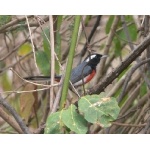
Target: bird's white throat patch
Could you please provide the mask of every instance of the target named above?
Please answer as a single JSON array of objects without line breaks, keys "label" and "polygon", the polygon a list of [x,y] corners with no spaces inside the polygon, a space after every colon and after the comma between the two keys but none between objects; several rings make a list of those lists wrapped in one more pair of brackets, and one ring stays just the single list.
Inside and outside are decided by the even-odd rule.
[{"label": "bird's white throat patch", "polygon": [[94,55],[89,56],[86,60],[86,62],[88,62],[92,59],[96,57],[95,53]]}]

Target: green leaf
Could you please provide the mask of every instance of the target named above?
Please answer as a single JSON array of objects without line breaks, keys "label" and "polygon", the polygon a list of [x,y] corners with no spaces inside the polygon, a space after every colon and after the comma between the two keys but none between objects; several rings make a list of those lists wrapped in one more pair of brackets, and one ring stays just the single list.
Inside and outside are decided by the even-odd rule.
[{"label": "green leaf", "polygon": [[113,41],[114,43],[114,48],[115,54],[116,56],[120,56],[122,52],[121,49],[121,43],[119,39],[115,37]]},{"label": "green leaf", "polygon": [[87,26],[92,17],[91,15],[87,15],[85,21],[85,26]]},{"label": "green leaf", "polygon": [[9,72],[5,73],[1,76],[0,80],[0,84],[4,91],[8,91],[12,90],[12,84],[9,74],[7,73]]},{"label": "green leaf", "polygon": [[111,125],[111,121],[115,120],[118,116],[120,109],[117,102],[115,98],[111,97],[106,97],[102,94],[100,95],[87,95],[81,98],[78,103],[80,114],[81,112],[84,116],[84,117],[88,122],[95,123],[99,124],[101,127],[109,127]]},{"label": "green leaf", "polygon": [[[136,23],[133,24],[129,26],[128,27],[129,33],[132,41],[135,41],[137,38],[137,34],[138,34],[136,25],[134,24]],[[126,21],[127,23],[130,22],[134,22],[133,16],[131,15],[127,16],[125,16]]]},{"label": "green leaf", "polygon": [[20,56],[24,56],[31,52],[32,50],[32,46],[28,43],[26,43],[22,45],[18,50],[18,55]]},{"label": "green leaf", "polygon": [[105,31],[107,35],[110,31],[114,18],[114,16],[110,16],[107,22],[105,30]]},{"label": "green leaf", "polygon": [[[137,28],[135,24],[130,24],[132,25],[127,26],[128,30],[131,40],[131,41],[135,41],[137,38]],[[121,39],[123,39],[127,41],[128,41],[128,40],[124,31],[124,29],[123,29],[119,31],[117,31],[117,34],[120,38],[121,42],[124,43],[128,43],[122,40]],[[125,16],[126,25],[129,23],[134,22],[133,17],[131,16]],[[122,27],[122,23],[120,20],[120,22],[119,25],[120,23],[119,27]]]},{"label": "green leaf", "polygon": [[[61,15],[57,17],[57,30],[59,32],[55,32],[57,33],[54,35],[56,35],[55,40],[56,38],[55,42],[56,41],[55,47],[55,51],[59,60],[61,61],[61,35],[59,31],[60,31],[62,20],[62,16]],[[60,72],[60,68],[59,64],[57,60],[55,60],[55,71],[58,75]]]},{"label": "green leaf", "polygon": [[43,75],[49,75],[50,73],[50,64],[47,54],[43,51],[37,51],[36,54],[36,58],[37,64],[39,68]]},{"label": "green leaf", "polygon": [[138,34],[137,29],[135,24],[132,25],[128,27],[130,28],[128,28],[130,36],[132,41],[135,41],[137,38],[137,32]]},{"label": "green leaf", "polygon": [[62,116],[63,123],[69,128],[76,133],[80,134],[84,134],[86,133],[88,129],[87,127],[87,123],[85,119],[82,117],[84,116],[82,116],[76,112],[76,106],[72,105],[70,105],[70,107],[66,110],[63,111]]},{"label": "green leaf", "polygon": [[62,117],[61,119],[63,110],[62,111],[51,114],[49,116],[46,123],[46,127],[44,131],[45,134],[58,134],[63,133],[63,126]]},{"label": "green leaf", "polygon": [[43,39],[43,43],[44,51],[46,54],[49,60],[50,60],[51,56],[50,58],[50,45],[48,40],[50,39],[50,33],[49,28],[45,28],[42,34]]}]

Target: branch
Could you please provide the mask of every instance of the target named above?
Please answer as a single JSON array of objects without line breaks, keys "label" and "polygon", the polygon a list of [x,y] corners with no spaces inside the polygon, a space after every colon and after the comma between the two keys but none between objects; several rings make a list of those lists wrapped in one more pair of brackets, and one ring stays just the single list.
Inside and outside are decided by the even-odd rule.
[{"label": "branch", "polygon": [[98,17],[97,15],[97,19],[91,32],[88,38],[88,40],[87,40],[85,45],[81,52],[81,57],[83,57],[86,52],[89,42],[90,43],[93,36],[96,31],[97,27],[99,26],[99,22],[100,22],[102,16],[100,14]]},{"label": "branch", "polygon": [[17,113],[14,108],[9,105],[6,100],[4,100],[1,96],[0,94],[0,104],[4,107],[10,112],[17,122],[24,133],[29,134],[30,134],[30,132],[28,128],[26,126],[22,120],[22,119]]},{"label": "branch", "polygon": [[23,133],[21,129],[18,125],[14,120],[14,119],[7,114],[2,108],[1,106],[0,109],[0,117],[2,118],[12,127],[19,133]]},{"label": "branch", "polygon": [[[0,29],[0,33],[6,32],[5,31],[6,29],[13,26],[13,25],[17,24],[22,21],[25,21],[27,19],[24,17],[20,17],[22,18],[17,18],[17,19],[7,23],[8,24],[3,25]],[[30,15],[30,16],[27,17],[29,18],[34,17],[32,16],[34,15]]]},{"label": "branch", "polygon": [[122,71],[123,71],[138,57],[145,49],[146,48],[150,45],[150,34],[149,34],[142,43],[137,46],[134,50],[135,51],[132,51],[130,55],[123,61],[122,62],[118,67],[106,76],[101,82],[96,85],[91,89],[90,89],[88,93],[91,94],[98,94],[102,92],[108,85],[112,83],[112,81],[118,77]]}]

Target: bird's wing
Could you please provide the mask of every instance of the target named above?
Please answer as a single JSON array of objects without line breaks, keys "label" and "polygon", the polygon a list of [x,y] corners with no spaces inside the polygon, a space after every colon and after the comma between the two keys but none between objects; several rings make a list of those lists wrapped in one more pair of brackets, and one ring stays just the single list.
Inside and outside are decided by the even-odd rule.
[{"label": "bird's wing", "polygon": [[79,81],[83,78],[90,74],[92,72],[92,68],[89,66],[88,66],[86,62],[82,62],[82,63],[73,69],[71,73],[71,78],[70,79],[73,84]]}]

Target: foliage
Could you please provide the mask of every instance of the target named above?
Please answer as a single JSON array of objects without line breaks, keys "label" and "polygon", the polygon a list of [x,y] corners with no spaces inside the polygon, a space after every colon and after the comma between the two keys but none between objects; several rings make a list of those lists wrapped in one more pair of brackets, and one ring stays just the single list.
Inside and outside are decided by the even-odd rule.
[{"label": "foliage", "polygon": [[[79,107],[77,111],[77,107],[75,105],[71,104],[68,109],[57,112],[49,115],[48,119],[47,120],[45,131],[45,133],[62,133],[62,132],[66,125],[70,130],[76,132],[74,133],[82,134],[87,133],[88,129],[88,122],[90,123],[97,124],[102,127],[105,128],[110,126],[112,121],[116,119],[118,116],[120,109],[118,106],[118,105],[115,98],[111,97],[105,97],[103,93],[100,95],[87,95],[83,97],[80,98],[78,104]],[[79,110],[79,114],[78,112]]]},{"label": "foliage", "polygon": [[[9,106],[13,107],[23,121],[25,126],[33,133],[60,134],[77,133],[75,134],[98,133],[150,133],[148,125],[149,111],[148,113],[149,103],[149,62],[146,62],[142,70],[138,68],[130,77],[128,76],[133,67],[141,61],[142,62],[149,58],[149,47],[145,46],[142,52],[127,66],[123,63],[125,59],[130,63],[131,56],[135,51],[132,52],[129,43],[136,49],[139,45],[143,46],[145,40],[149,38],[149,16],[132,16],[130,15],[124,16],[125,20],[122,19],[121,16],[101,16],[99,23],[94,30],[98,16],[88,15],[80,19],[81,16],[70,16],[66,15],[53,16],[55,58],[59,59],[55,59],[55,67],[54,74],[59,75],[66,73],[64,84],[54,88],[53,107],[51,107],[56,109],[51,111],[49,90],[48,86],[49,82],[37,82],[32,85],[21,79],[24,77],[42,75],[49,76],[51,68],[51,56],[49,20],[49,16],[28,16],[32,37],[30,35],[25,16],[20,16],[0,15],[0,22],[1,45],[0,50],[0,90],[2,98],[4,98],[4,102],[8,102]],[[80,64],[89,53],[94,53],[107,54],[109,57],[97,67],[97,73],[93,80],[82,87],[76,88],[78,96],[72,92],[69,83],[69,76],[72,68]],[[1,133],[18,133],[14,126],[19,123],[13,114],[9,110],[3,106],[2,108],[5,114],[1,113],[0,128]],[[124,69],[114,75],[113,81],[105,80],[109,75],[117,70],[120,66]],[[35,49],[36,63],[33,56],[31,38],[33,41]],[[130,78],[125,91],[123,89],[126,78]],[[123,97],[119,102],[118,99],[123,92]],[[91,34],[91,40],[88,44],[87,40]],[[116,20],[118,18],[116,27],[113,26]],[[102,87],[98,88],[101,83],[104,83]],[[80,25],[82,25],[82,29],[78,30]],[[34,66],[37,62],[38,69]],[[78,17],[78,23],[75,21]],[[126,37],[128,33],[130,38]],[[140,30],[137,28],[141,25]],[[96,92],[101,94],[95,95]],[[0,105],[2,103],[0,98]],[[14,121],[14,123],[10,122],[8,121]],[[60,90],[62,87],[62,93]]]},{"label": "foliage", "polygon": [[12,16],[8,15],[0,15],[0,27],[11,21]]}]

